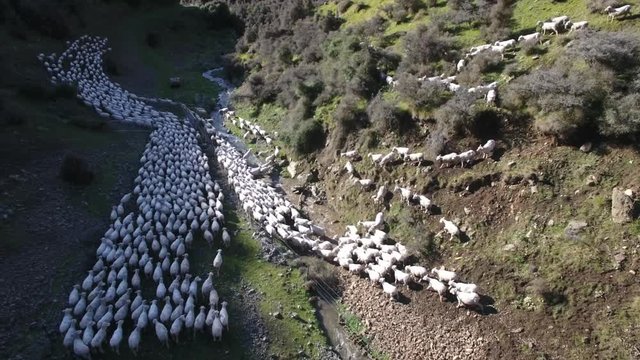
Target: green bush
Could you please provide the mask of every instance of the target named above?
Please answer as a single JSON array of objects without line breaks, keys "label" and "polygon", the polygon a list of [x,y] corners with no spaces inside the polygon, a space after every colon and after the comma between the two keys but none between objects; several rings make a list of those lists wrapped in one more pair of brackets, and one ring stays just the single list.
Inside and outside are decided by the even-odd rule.
[{"label": "green bush", "polygon": [[409,113],[398,108],[386,101],[382,96],[382,94],[378,94],[369,104],[367,108],[367,114],[371,123],[381,133],[391,132],[399,134],[403,134],[415,126]]},{"label": "green bush", "polygon": [[323,148],[325,144],[326,135],[323,126],[319,121],[312,119],[305,119],[295,127],[293,132],[290,136],[290,145],[292,145],[297,153],[302,155],[314,152]]},{"label": "green bush", "polygon": [[607,136],[635,138],[640,132],[640,94],[636,93],[632,93],[621,98],[614,100],[610,107],[606,110],[603,118],[599,123],[599,129],[602,134]]},{"label": "green bush", "polygon": [[445,103],[451,96],[451,95],[443,84],[439,82],[421,81],[411,74],[401,74],[398,79],[398,83],[396,90],[403,98],[411,103],[413,107],[419,110],[431,110]]},{"label": "green bush", "polygon": [[434,116],[437,122],[437,131],[442,136],[449,139],[463,136],[469,134],[474,124],[474,118],[475,112],[474,108],[475,98],[473,95],[466,92],[457,92],[456,95],[435,111]]}]

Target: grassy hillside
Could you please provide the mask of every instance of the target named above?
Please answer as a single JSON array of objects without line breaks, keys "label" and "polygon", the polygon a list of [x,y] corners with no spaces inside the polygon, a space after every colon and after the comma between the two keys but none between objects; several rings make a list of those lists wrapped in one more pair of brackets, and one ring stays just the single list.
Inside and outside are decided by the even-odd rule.
[{"label": "grassy hillside", "polygon": [[[325,1],[295,17],[285,10],[257,28],[249,27],[236,49],[237,58],[248,70],[247,79],[237,91],[235,105],[241,116],[256,119],[271,131],[281,131],[278,144],[303,163],[299,167],[320,171],[320,187],[327,192],[327,206],[312,205],[307,209],[337,222],[336,229],[373,216],[384,209],[390,235],[419,252],[426,266],[446,264],[481,284],[493,299],[500,314],[494,325],[509,332],[522,326],[520,358],[633,358],[639,356],[637,331],[640,324],[637,245],[640,220],[620,225],[611,221],[611,191],[614,186],[638,190],[636,142],[640,121],[635,110],[640,81],[638,35],[637,3],[631,2],[634,15],[612,22],[602,11],[606,2],[568,0],[561,2],[521,1],[505,2],[507,11],[484,1],[344,1]],[[465,242],[449,241],[447,236],[438,236],[440,214],[429,216],[394,197],[385,209],[372,203],[371,194],[349,185],[336,152],[357,149],[363,154],[389,151],[392,146],[409,146],[412,152],[424,152],[431,160],[438,153],[466,150],[489,138],[498,139],[500,154],[466,169],[437,169],[429,162],[418,168],[407,164],[378,169],[367,159],[354,165],[361,176],[392,188],[398,182],[432,198],[447,219],[456,219],[468,236]],[[536,21],[567,14],[573,21],[589,21],[590,32],[544,36],[541,44],[520,44],[503,59],[482,55],[458,74],[458,82],[466,87],[498,80],[498,106],[419,84],[413,79],[424,75],[455,74],[455,64],[471,46],[511,38],[536,31]],[[304,129],[312,122],[322,125],[326,139],[311,137]],[[566,228],[573,221],[587,224],[580,236],[572,237]],[[588,141],[595,142],[594,150],[586,154],[567,144],[580,145]],[[379,78],[380,72],[392,75],[400,84],[391,88]],[[273,8],[271,1],[256,2],[255,8]],[[310,151],[300,151],[304,142],[318,145]],[[252,24],[252,11],[243,12],[248,24]],[[501,12],[507,20],[499,23],[493,19]],[[298,185],[301,181],[293,178],[287,185]],[[302,42],[315,34],[316,41]]]},{"label": "grassy hillside", "polygon": [[[216,22],[211,15],[197,8],[151,2],[119,1],[91,2],[69,1],[59,2],[1,1],[0,23],[0,69],[4,74],[0,79],[0,160],[3,170],[0,176],[0,260],[3,311],[0,329],[0,358],[64,358],[68,356],[57,333],[58,321],[69,291],[91,265],[100,236],[106,228],[111,208],[131,187],[150,130],[104,120],[76,100],[74,89],[51,87],[44,70],[36,58],[38,54],[64,51],[66,40],[85,34],[108,36],[112,52],[107,57],[106,70],[113,79],[127,89],[140,95],[171,98],[195,106],[212,107],[219,90],[214,84],[202,78],[201,72],[224,64],[223,56],[232,50],[237,37],[234,29]],[[165,351],[151,332],[142,335],[141,358],[167,359],[179,357],[206,358],[246,359],[270,355],[288,358],[301,351],[313,358],[320,357],[325,345],[325,340],[316,320],[313,307],[308,303],[303,278],[298,271],[268,263],[261,259],[259,245],[251,238],[252,228],[235,215],[231,203],[225,204],[232,229],[238,231],[233,248],[225,259],[226,272],[216,285],[220,294],[230,302],[231,331],[221,344],[213,344],[208,336],[199,336],[194,342],[186,335],[182,344]],[[85,186],[70,185],[59,178],[61,158],[71,152],[86,160],[95,175],[94,182]],[[208,272],[213,253],[206,246],[195,251],[191,264],[198,274]],[[253,339],[250,332],[261,327],[266,330],[265,339]],[[182,77],[182,86],[170,89],[168,77]],[[31,4],[45,13],[19,12],[17,7],[30,8]],[[46,28],[33,27],[33,19],[55,24]],[[121,358],[134,358],[124,345]],[[278,320],[269,314],[280,311],[285,317]],[[288,315],[295,311],[304,322]],[[65,21],[57,23],[50,16],[58,16]],[[117,356],[107,353],[106,358]]]}]

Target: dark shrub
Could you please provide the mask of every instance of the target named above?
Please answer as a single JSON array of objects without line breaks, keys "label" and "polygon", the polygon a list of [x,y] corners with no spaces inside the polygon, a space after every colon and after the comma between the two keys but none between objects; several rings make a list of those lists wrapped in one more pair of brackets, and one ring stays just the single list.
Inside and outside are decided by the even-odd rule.
[{"label": "dark shrub", "polygon": [[30,28],[43,35],[58,39],[62,39],[69,36],[70,32],[64,10],[58,3],[46,0],[10,0],[10,3],[24,24]]},{"label": "dark shrub", "polygon": [[460,74],[458,74],[457,79],[458,83],[465,85],[473,86],[482,82],[482,75],[485,73],[500,70],[504,64],[499,53],[490,51],[485,51],[473,57],[465,66]]},{"label": "dark shrub", "polygon": [[456,58],[456,53],[453,48],[453,40],[439,29],[433,26],[429,27],[422,25],[416,29],[408,33],[404,39],[405,56],[401,64],[401,68],[414,72],[422,67],[432,67],[432,63],[435,63],[441,60],[445,60],[452,63]]},{"label": "dark shrub", "polygon": [[5,104],[3,102],[0,112],[0,124],[12,126],[16,126],[24,124],[27,120],[22,109],[17,106],[13,105]]},{"label": "dark shrub", "polygon": [[437,109],[434,115],[437,121],[437,132],[449,139],[470,134],[474,123],[474,117],[475,113],[474,108],[475,96],[466,92],[457,92],[454,97],[447,101],[444,105]]},{"label": "dark shrub", "polygon": [[350,6],[354,4],[353,3],[351,0],[343,0],[339,2],[337,6],[338,13],[341,14],[348,10]]},{"label": "dark shrub", "polygon": [[326,137],[324,129],[321,123],[313,119],[308,119],[301,122],[296,128],[293,134],[291,141],[296,152],[300,154],[309,154],[324,147]]},{"label": "dark shrub", "polygon": [[513,0],[498,0],[491,8],[489,15],[489,25],[484,30],[484,36],[487,40],[491,41],[504,40],[510,33],[514,3]]},{"label": "dark shrub", "polygon": [[148,46],[152,48],[157,48],[160,44],[160,35],[156,32],[148,32],[145,37],[145,41]]},{"label": "dark shrub", "polygon": [[597,62],[606,66],[617,72],[622,73],[635,68],[640,62],[640,42],[637,38],[637,35],[624,32],[585,31],[579,33],[568,48],[568,53],[570,57],[576,55],[591,63]]},{"label": "dark shrub", "polygon": [[367,113],[370,121],[378,131],[382,133],[389,132],[393,132],[399,134],[403,134],[415,125],[411,118],[410,114],[406,111],[397,108],[382,98],[381,94],[378,94],[369,104],[367,108]]},{"label": "dark shrub", "polygon": [[605,112],[603,119],[599,123],[599,129],[602,134],[607,136],[636,138],[640,131],[640,94],[636,93],[632,93],[619,99],[615,100]]},{"label": "dark shrub", "polygon": [[64,155],[60,169],[60,175],[63,180],[76,185],[88,185],[94,180],[94,173],[90,168],[86,160],[75,154],[68,153]]},{"label": "dark shrub", "polygon": [[431,110],[445,103],[450,98],[450,94],[442,83],[438,82],[422,81],[418,80],[415,76],[408,74],[401,74],[398,79],[398,83],[396,90],[402,95],[404,99],[409,100],[416,109],[423,110]]}]

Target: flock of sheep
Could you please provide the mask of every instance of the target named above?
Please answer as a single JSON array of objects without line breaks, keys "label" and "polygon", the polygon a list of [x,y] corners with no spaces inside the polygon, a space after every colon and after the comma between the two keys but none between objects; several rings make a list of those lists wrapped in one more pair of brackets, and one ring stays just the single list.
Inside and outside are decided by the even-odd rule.
[{"label": "flock of sheep", "polygon": [[[54,83],[77,84],[78,98],[104,117],[153,127],[149,141],[140,160],[141,164],[133,192],[125,195],[111,213],[112,224],[105,233],[96,252],[97,260],[83,281],[72,288],[59,330],[64,336],[63,343],[77,356],[90,359],[92,351],[101,351],[106,343],[117,353],[125,337],[130,348],[135,354],[145,331],[152,331],[159,340],[169,346],[170,336],[176,343],[183,332],[208,330],[216,341],[221,339],[224,328],[229,326],[227,302],[221,302],[213,282],[214,275],[211,271],[200,286],[201,278],[190,273],[189,252],[194,239],[204,237],[212,247],[218,237],[225,246],[230,246],[231,237],[224,226],[223,204],[224,196],[218,184],[211,177],[207,158],[198,145],[198,136],[193,127],[170,112],[159,112],[110,81],[102,70],[102,55],[107,51],[105,38],[84,36],[75,41],[60,55],[40,56]],[[212,265],[219,273],[222,262],[222,250],[218,249]],[[154,297],[144,298],[142,288],[155,287]]]},{"label": "flock of sheep", "polygon": [[[557,35],[561,32],[568,30],[570,32],[587,29],[588,25],[588,21],[582,21],[572,22],[567,15],[563,15],[543,21],[538,21],[536,26],[541,32],[537,31],[529,34],[521,35],[517,39],[509,39],[496,42],[492,44],[486,44],[474,46],[469,49],[464,58],[459,60],[456,64],[456,72],[461,72],[467,64],[470,59],[479,54],[486,52],[499,53],[503,61],[506,52],[516,47],[517,43],[537,43],[542,41],[542,36],[550,32]],[[497,98],[497,81],[492,83],[466,88],[467,92],[483,95],[487,104],[494,105]],[[441,74],[442,75],[427,77],[426,75],[418,78],[421,81],[435,82],[440,84],[452,92],[457,92],[465,89],[460,85],[455,83],[456,75],[448,76]],[[611,20],[629,15],[631,11],[631,5],[626,5],[618,7],[607,6],[603,11],[608,15]],[[397,86],[397,81],[392,76],[381,74],[389,86]]]},{"label": "flock of sheep", "polygon": [[[396,299],[400,293],[395,285],[399,283],[408,286],[413,282],[425,281],[429,283],[428,288],[437,292],[442,300],[448,290],[458,298],[458,306],[474,307],[484,311],[477,292],[478,288],[475,284],[455,283],[456,273],[443,268],[430,270],[437,277],[431,278],[425,267],[407,265],[411,259],[410,251],[399,242],[391,240],[384,230],[384,214],[380,211],[373,220],[360,221],[355,225],[347,225],[347,231],[343,236],[326,237],[325,230],[300,215],[300,212],[279,193],[254,175],[253,168],[244,161],[244,156],[224,138],[212,131],[210,135],[212,140],[218,143],[216,153],[221,166],[228,171],[228,180],[241,200],[242,206],[249,217],[253,218],[269,235],[280,237],[286,244],[303,252],[311,251],[325,260],[358,275],[367,275],[374,284],[381,285],[383,291]],[[419,163],[424,159],[423,153],[411,153],[407,147],[395,147],[387,154],[367,154],[374,163],[382,166],[398,160]],[[362,160],[356,149],[339,154],[347,160],[345,168],[355,182],[367,188],[374,184],[372,180],[359,178],[351,163]],[[427,213],[433,205],[430,199],[423,195],[413,193],[410,189],[396,186],[394,190],[400,193],[402,199],[407,202],[416,201]],[[440,221],[452,238],[461,234],[458,225],[442,217]],[[479,147],[477,153],[482,157],[491,156],[495,148],[495,141],[491,140]],[[381,186],[373,198],[376,203],[382,202],[387,195],[386,186]],[[224,118],[237,126],[235,114],[225,107],[221,112]],[[388,278],[393,279],[393,283],[387,282]],[[471,150],[475,158],[476,151]]]}]

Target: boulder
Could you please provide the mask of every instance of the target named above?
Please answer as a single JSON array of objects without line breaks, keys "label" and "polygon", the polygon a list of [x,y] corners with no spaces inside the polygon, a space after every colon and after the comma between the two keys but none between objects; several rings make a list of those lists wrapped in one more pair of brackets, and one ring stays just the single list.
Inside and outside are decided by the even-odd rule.
[{"label": "boulder", "polygon": [[581,239],[581,235],[583,231],[588,225],[585,221],[579,220],[571,220],[567,225],[564,230],[566,238],[570,240],[577,241]]},{"label": "boulder", "polygon": [[632,221],[634,217],[634,208],[635,202],[633,198],[627,194],[621,189],[617,187],[613,189],[612,196],[611,214],[613,222],[621,224],[622,223],[627,223]]},{"label": "boulder", "polygon": [[297,171],[298,163],[299,162],[292,161],[287,167],[287,171],[288,171],[291,177],[291,178],[295,178],[298,173]]}]

